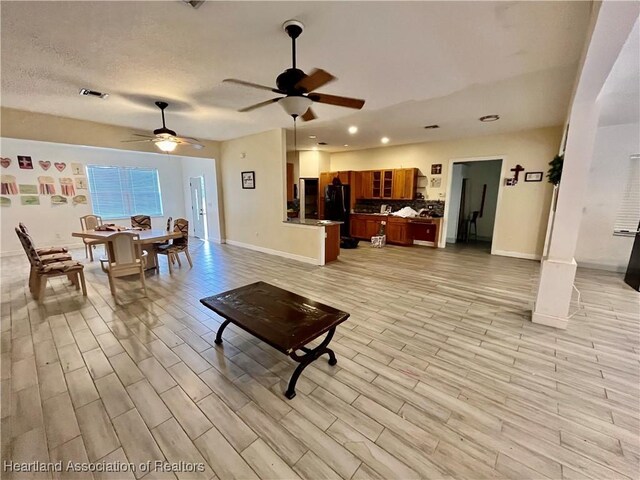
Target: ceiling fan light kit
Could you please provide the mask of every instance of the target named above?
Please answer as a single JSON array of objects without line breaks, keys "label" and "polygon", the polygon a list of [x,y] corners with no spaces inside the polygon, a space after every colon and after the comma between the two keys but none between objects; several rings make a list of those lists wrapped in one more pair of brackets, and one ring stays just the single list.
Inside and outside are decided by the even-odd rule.
[{"label": "ceiling fan light kit", "polygon": [[288,96],[280,99],[278,102],[283,108],[287,114],[295,118],[296,117],[304,115],[308,110],[311,106],[313,102],[308,97],[300,96]]},{"label": "ceiling fan light kit", "polygon": [[156,101],[155,104],[161,111],[162,119],[162,127],[154,130],[153,132],[154,136],[146,135],[134,134],[135,136],[145,138],[142,139],[122,141],[125,143],[148,142],[154,143],[158,149],[165,153],[169,153],[174,151],[178,145],[188,145],[197,149],[201,149],[205,147],[197,140],[193,138],[183,137],[179,137],[176,132],[166,127],[164,111],[168,106],[168,102]]},{"label": "ceiling fan light kit", "polygon": [[176,148],[178,144],[174,141],[170,139],[165,139],[167,140],[162,140],[158,142],[155,142],[155,144],[161,151],[169,153],[169,152],[173,152]]}]

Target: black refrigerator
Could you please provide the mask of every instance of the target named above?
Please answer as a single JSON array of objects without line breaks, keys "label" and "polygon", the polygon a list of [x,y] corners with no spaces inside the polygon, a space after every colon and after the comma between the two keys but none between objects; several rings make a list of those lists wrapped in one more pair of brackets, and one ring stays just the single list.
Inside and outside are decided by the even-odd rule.
[{"label": "black refrigerator", "polygon": [[341,237],[349,237],[350,235],[349,219],[350,209],[350,190],[349,185],[327,185],[324,194],[325,207],[324,212],[324,219],[344,222],[340,227]]}]

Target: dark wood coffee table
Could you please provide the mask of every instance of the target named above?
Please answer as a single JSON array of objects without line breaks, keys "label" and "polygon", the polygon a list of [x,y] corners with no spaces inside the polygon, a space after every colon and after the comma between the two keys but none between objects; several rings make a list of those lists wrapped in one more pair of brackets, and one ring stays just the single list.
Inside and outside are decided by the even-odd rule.
[{"label": "dark wood coffee table", "polygon": [[[350,314],[263,282],[257,282],[252,284],[199,300],[202,304],[214,311],[225,319],[217,331],[215,343],[222,344],[222,333],[229,323],[236,325],[299,363],[290,380],[285,396],[290,399],[296,397],[295,386],[300,375],[306,367],[326,352],[329,356],[329,365],[336,365],[337,361],[334,353],[328,346],[335,332],[336,326],[348,319]],[[312,349],[305,346],[324,333],[328,333],[320,344]],[[304,352],[300,356],[297,351]]]}]

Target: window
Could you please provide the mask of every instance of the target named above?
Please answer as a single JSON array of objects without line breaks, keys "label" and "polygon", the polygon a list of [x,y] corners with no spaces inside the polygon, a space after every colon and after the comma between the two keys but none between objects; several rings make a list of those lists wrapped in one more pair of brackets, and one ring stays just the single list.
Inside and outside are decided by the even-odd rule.
[{"label": "window", "polygon": [[105,166],[88,165],[88,171],[89,187],[94,214],[98,215],[106,219],[127,218],[133,215],[142,214],[152,216],[163,216],[158,173],[157,169],[146,168]]},{"label": "window", "polygon": [[640,221],[640,155],[631,155],[629,164],[630,165],[626,188],[623,197],[622,202],[619,208],[614,227],[614,234],[625,235],[629,235],[629,231],[634,233],[638,230]]}]

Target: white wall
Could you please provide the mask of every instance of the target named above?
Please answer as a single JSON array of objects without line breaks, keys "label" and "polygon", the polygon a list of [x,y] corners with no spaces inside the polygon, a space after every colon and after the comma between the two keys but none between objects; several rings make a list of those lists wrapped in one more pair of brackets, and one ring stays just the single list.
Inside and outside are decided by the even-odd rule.
[{"label": "white wall", "polygon": [[640,153],[640,124],[635,124],[620,125],[599,127],[597,131],[593,157],[590,169],[585,206],[583,210],[575,258],[579,266],[598,268],[617,271],[626,271],[634,237],[613,236],[614,223],[626,184],[630,161],[628,156]]},{"label": "white wall", "polygon": [[449,209],[446,236],[446,242],[451,243],[456,243],[457,239],[457,232],[459,220],[462,187],[463,179],[466,176],[467,166],[463,164],[454,164],[452,171],[452,184],[449,199]]},{"label": "white wall", "polygon": [[[468,179],[466,193],[465,217],[468,218],[473,211],[479,211],[482,203],[482,196],[483,186],[487,185],[483,215],[477,219],[477,234],[479,240],[488,241],[492,240],[494,228],[499,186],[500,182],[502,162],[501,160],[491,160],[487,161],[471,162],[467,164],[468,169],[466,171],[464,177]],[[521,171],[519,182],[524,182],[524,175]]]},{"label": "white wall", "polygon": [[299,154],[299,174],[300,178],[319,178],[321,172],[326,172],[330,171],[330,160],[331,156],[328,152],[320,151],[301,151]]},{"label": "white wall", "polygon": [[[224,208],[224,221],[227,243],[315,264],[322,264],[324,243],[324,227],[297,225],[285,222],[286,191],[285,187],[286,167],[285,134],[282,129],[278,129],[221,142],[221,173]],[[241,176],[242,171],[255,171],[255,189],[242,189]]]},{"label": "white wall", "polygon": [[[427,187],[426,198],[433,200],[444,199],[446,195],[449,161],[453,159],[460,162],[472,157],[505,158],[501,175],[503,179],[513,174],[509,170],[519,163],[528,172],[548,170],[548,164],[558,152],[562,131],[561,127],[548,127],[516,132],[446,141],[386,147],[357,151],[335,153],[331,155],[331,171],[348,170],[368,170],[380,168],[407,168],[416,167],[431,180],[431,164],[442,164],[442,183],[440,188]],[[540,258],[543,248],[553,186],[545,180],[541,182],[519,182],[515,187],[504,187],[496,220],[493,247],[494,253],[504,255],[535,259]]]},{"label": "white wall", "polygon": [[[158,169],[164,217],[152,217],[153,228],[165,228],[167,216],[176,218],[185,216],[185,205],[182,185],[176,182],[176,178],[182,178],[181,160],[175,156],[73,145],[6,138],[0,138],[0,156],[12,158],[12,164],[7,168],[2,168],[0,173],[15,176],[18,184],[37,184],[37,177],[45,175],[54,177],[56,184],[56,193],[60,193],[60,185],[57,180],[62,177],[73,177],[71,170],[71,163],[122,166],[154,167]],[[2,230],[1,237],[0,254],[5,255],[23,252],[14,230],[20,221],[26,224],[37,245],[74,245],[81,244],[78,239],[71,237],[72,232],[80,230],[79,217],[92,213],[90,196],[88,190],[76,192],[85,194],[90,198],[87,205],[72,205],[70,197],[66,205],[52,206],[49,196],[40,195],[40,206],[20,206],[20,195],[11,195],[12,206],[0,208]],[[31,156],[34,164],[33,170],[18,169],[17,155]],[[39,160],[55,162],[65,162],[68,166],[60,173],[53,165],[45,172],[38,164]],[[125,225],[130,224],[129,220],[118,219],[113,222]]]},{"label": "white wall", "polygon": [[184,194],[184,204],[185,212],[189,221],[193,221],[191,194],[189,182],[191,177],[204,177],[205,192],[207,211],[207,222],[208,240],[220,243],[222,239],[221,230],[221,219],[220,212],[222,209],[218,199],[217,190],[218,177],[216,170],[216,160],[190,157],[181,157],[180,162],[182,170],[182,182]]}]

